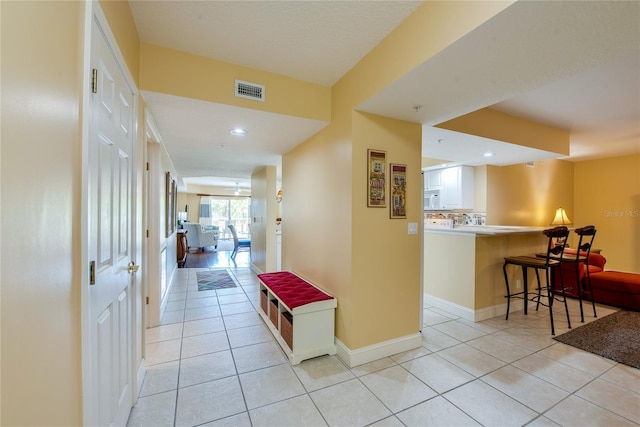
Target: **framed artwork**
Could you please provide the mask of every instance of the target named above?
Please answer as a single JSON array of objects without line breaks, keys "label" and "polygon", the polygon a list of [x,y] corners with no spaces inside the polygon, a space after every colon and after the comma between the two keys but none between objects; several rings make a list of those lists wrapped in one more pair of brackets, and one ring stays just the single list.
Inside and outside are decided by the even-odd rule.
[{"label": "framed artwork", "polygon": [[390,195],[391,202],[390,207],[390,218],[394,219],[397,218],[406,218],[406,165],[402,164],[398,164],[390,163],[390,180],[391,184]]},{"label": "framed artwork", "polygon": [[166,217],[166,237],[168,237],[175,232],[176,225],[177,221],[177,199],[176,182],[174,178],[172,177],[170,172],[166,172],[166,178],[165,182],[166,188],[165,217]]},{"label": "framed artwork", "polygon": [[368,149],[368,174],[367,183],[368,187],[367,196],[367,207],[386,207],[386,175],[386,151],[374,150]]}]

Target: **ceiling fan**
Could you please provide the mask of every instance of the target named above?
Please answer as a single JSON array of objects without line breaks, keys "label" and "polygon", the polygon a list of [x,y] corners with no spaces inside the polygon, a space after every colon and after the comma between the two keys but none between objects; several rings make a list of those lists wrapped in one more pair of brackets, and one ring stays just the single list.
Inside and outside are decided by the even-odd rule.
[{"label": "ceiling fan", "polygon": [[250,195],[251,192],[250,189],[242,188],[240,187],[239,183],[236,182],[234,189],[234,195],[237,196]]}]

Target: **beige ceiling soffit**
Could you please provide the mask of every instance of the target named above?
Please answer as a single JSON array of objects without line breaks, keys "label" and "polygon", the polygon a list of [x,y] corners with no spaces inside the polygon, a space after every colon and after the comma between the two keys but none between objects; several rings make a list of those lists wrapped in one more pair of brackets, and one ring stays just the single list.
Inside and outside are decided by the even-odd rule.
[{"label": "beige ceiling soffit", "polygon": [[570,155],[570,132],[516,117],[488,108],[484,108],[473,112],[439,124],[434,127],[478,136],[528,147],[563,155]]},{"label": "beige ceiling soffit", "polygon": [[[164,94],[285,115],[329,122],[331,118],[331,88],[259,70],[252,69],[159,46],[141,43],[140,77],[140,90]],[[235,93],[236,79],[260,85],[269,92],[269,98],[263,102],[236,97]]]}]

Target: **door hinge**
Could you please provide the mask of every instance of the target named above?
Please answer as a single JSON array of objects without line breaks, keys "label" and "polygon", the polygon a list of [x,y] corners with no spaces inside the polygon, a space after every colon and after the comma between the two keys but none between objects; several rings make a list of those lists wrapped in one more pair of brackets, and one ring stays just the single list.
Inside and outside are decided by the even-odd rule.
[{"label": "door hinge", "polygon": [[146,300],[146,305],[149,305],[149,298],[147,295]]},{"label": "door hinge", "polygon": [[149,162],[146,162],[146,170],[149,171],[150,169]]},{"label": "door hinge", "polygon": [[91,261],[90,264],[90,285],[95,285],[95,261]]},{"label": "door hinge", "polygon": [[92,69],[92,93],[97,93],[97,83],[98,85],[97,78],[97,69],[93,68],[95,69]]},{"label": "door hinge", "polygon": [[147,228],[146,233],[146,238],[149,238],[149,231]]}]

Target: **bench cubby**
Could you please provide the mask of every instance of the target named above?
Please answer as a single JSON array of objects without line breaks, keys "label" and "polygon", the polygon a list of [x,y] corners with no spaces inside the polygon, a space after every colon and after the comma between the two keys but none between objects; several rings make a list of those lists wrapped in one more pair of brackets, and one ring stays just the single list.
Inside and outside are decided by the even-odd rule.
[{"label": "bench cubby", "polygon": [[335,339],[335,310],[338,300],[292,272],[259,273],[260,285],[260,308],[259,313],[283,350],[293,365],[298,364],[303,360],[327,354],[331,355],[336,354]]}]

